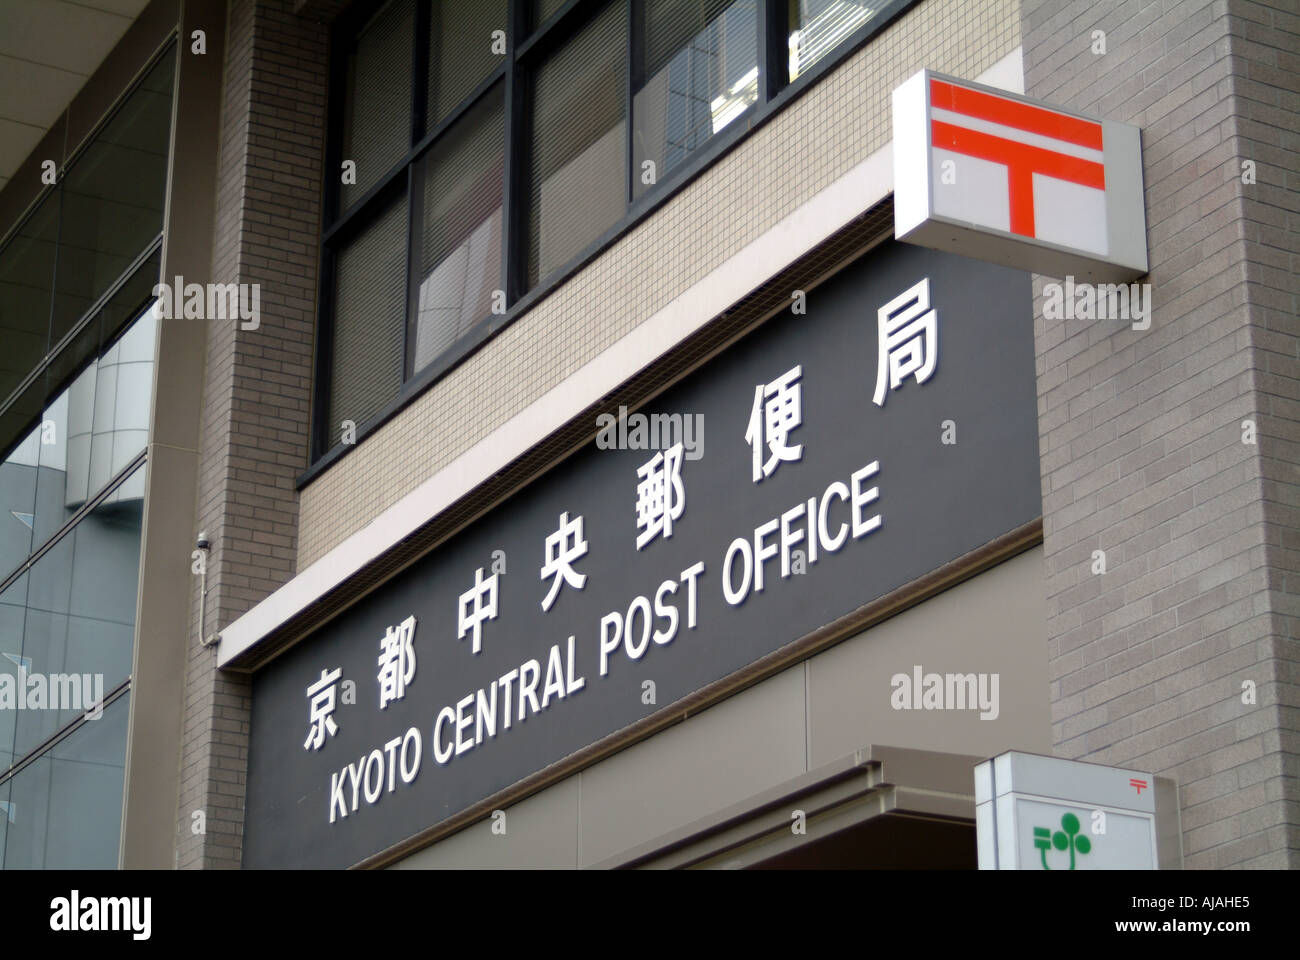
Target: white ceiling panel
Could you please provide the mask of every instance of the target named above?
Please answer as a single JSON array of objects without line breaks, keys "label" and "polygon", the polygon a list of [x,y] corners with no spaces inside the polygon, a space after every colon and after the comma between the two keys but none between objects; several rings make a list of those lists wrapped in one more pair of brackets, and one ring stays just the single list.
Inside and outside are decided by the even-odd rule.
[{"label": "white ceiling panel", "polygon": [[17,122],[10,119],[0,118],[0,171],[9,171],[3,175],[7,181],[10,172],[16,169],[37,145],[45,133],[45,128]]},{"label": "white ceiling panel", "polygon": [[0,179],[7,180],[85,84],[147,4],[144,0],[0,0]]},{"label": "white ceiling panel", "polygon": [[12,57],[88,76],[102,61],[131,23],[130,18],[59,0],[0,0],[0,20],[5,26],[0,31],[0,56]]}]

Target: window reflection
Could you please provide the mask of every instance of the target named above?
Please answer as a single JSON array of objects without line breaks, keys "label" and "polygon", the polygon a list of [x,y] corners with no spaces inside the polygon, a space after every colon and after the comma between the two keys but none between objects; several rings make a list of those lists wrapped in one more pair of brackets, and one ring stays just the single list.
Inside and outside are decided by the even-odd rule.
[{"label": "window reflection", "polygon": [[419,251],[421,269],[417,300],[412,374],[417,373],[491,312],[493,292],[501,286],[502,204],[504,156],[504,111],[502,90],[499,86],[421,161],[418,174],[423,183],[422,233]]},{"label": "window reflection", "polygon": [[0,402],[4,401],[32,370],[48,350],[51,302],[58,228],[59,192],[62,188],[56,188],[21,227],[0,256],[0,342],[5,346],[0,352]]},{"label": "window reflection", "polygon": [[129,694],[125,694],[106,707],[98,719],[87,720],[0,786],[0,847],[4,869],[112,869],[118,867]]},{"label": "window reflection", "polygon": [[757,0],[741,0],[729,4],[650,0],[645,7],[646,80],[633,97],[635,161],[633,177],[635,195],[643,194],[712,137],[723,130],[758,100]]},{"label": "window reflection", "polygon": [[579,254],[625,213],[627,203],[626,164],[627,11],[624,3],[611,3],[539,67],[532,86],[528,272],[527,281],[531,287]]},{"label": "window reflection", "polygon": [[[99,505],[48,550],[24,575],[0,594],[0,625],[5,630],[0,642],[0,674],[10,677],[1,683],[18,683],[20,669],[30,675],[91,674],[91,685],[107,691],[121,683],[131,672],[142,523],[144,466],[140,466],[114,495]],[[76,717],[79,709],[0,710],[0,750],[12,756],[22,756]]]},{"label": "window reflection", "polygon": [[55,346],[104,292],[119,278],[162,229],[168,159],[175,47],[156,65],[79,158],[71,164],[61,186],[62,196],[55,292],[50,345]]},{"label": "window reflection", "polygon": [[[148,435],[157,321],[148,308],[113,346],[79,375],[45,407],[41,420],[0,465],[0,578],[5,576],[66,523],[68,519],[145,449]],[[115,491],[113,501],[130,498],[131,490]]]},{"label": "window reflection", "polygon": [[836,48],[876,13],[881,3],[870,0],[790,0],[789,79],[793,81]]},{"label": "window reflection", "polygon": [[355,183],[346,180],[341,187],[341,209],[345,209],[374,185],[407,150],[410,144],[411,74],[411,55],[415,18],[415,6],[412,0],[389,0],[362,28],[347,59],[347,94],[344,103],[342,158],[355,163]]}]

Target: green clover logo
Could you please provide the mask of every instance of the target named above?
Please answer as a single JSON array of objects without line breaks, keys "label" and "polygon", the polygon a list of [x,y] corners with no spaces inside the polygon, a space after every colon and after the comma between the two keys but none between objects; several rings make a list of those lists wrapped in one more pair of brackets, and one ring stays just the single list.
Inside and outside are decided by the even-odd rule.
[{"label": "green clover logo", "polygon": [[1047,851],[1053,846],[1060,851],[1069,850],[1070,858],[1069,870],[1076,869],[1076,854],[1085,855],[1091,851],[1091,843],[1088,837],[1080,833],[1080,822],[1074,814],[1066,812],[1061,819],[1062,831],[1051,832],[1048,828],[1033,827],[1034,845],[1039,850],[1043,869],[1050,870],[1046,857]]}]

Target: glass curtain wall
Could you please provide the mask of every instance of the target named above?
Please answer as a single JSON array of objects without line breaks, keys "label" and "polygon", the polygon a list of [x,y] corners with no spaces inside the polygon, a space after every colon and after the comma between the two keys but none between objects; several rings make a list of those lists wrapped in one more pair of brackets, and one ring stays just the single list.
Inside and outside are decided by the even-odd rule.
[{"label": "glass curtain wall", "polygon": [[14,347],[0,352],[0,866],[7,868],[111,868],[117,866],[143,514],[145,458],[150,423],[157,324],[152,297],[159,275],[175,63],[174,45],[158,57],[0,248],[0,342]]}]

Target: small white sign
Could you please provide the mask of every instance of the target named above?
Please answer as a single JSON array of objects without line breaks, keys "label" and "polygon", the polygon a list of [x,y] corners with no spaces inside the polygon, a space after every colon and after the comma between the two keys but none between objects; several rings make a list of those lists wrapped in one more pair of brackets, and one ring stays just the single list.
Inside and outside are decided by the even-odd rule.
[{"label": "small white sign", "polygon": [[1077,870],[1147,870],[1181,868],[1181,846],[1176,787],[1172,780],[1137,771],[1010,751],[975,767],[977,845],[980,869]]}]

